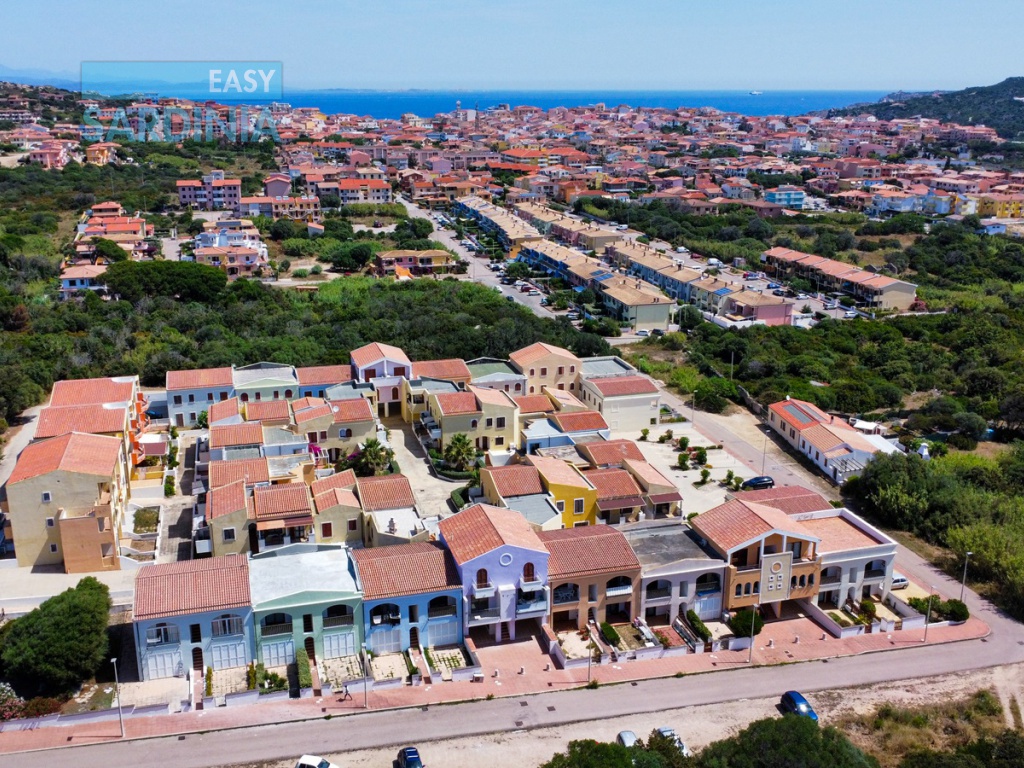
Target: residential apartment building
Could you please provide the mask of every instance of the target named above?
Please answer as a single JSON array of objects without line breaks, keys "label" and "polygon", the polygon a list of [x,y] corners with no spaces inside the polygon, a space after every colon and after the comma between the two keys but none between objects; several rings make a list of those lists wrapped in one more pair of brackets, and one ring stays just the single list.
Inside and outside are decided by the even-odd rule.
[{"label": "residential apartment building", "polygon": [[176,182],[180,206],[193,208],[201,210],[237,210],[242,199],[241,190],[241,180],[228,178],[223,170],[215,170],[200,180],[180,180]]},{"label": "residential apartment building", "polygon": [[526,377],[526,391],[522,394],[535,394],[542,393],[544,387],[575,392],[577,388],[578,372],[581,366],[580,359],[565,349],[541,342],[529,346],[511,353],[509,362],[518,372]]}]

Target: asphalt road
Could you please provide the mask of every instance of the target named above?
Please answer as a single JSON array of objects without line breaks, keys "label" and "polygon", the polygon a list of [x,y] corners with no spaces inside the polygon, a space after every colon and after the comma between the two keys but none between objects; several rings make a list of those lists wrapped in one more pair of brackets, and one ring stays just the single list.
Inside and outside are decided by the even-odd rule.
[{"label": "asphalt road", "polygon": [[[1001,615],[970,592],[966,599],[973,612],[989,624],[993,632],[985,639],[925,647],[905,646],[899,650],[782,666],[749,667],[682,678],[667,678],[620,685],[434,707],[379,712],[201,734],[67,748],[61,752],[58,762],[80,768],[107,768],[111,765],[144,763],[153,758],[176,768],[195,768],[293,758],[305,752],[330,753],[533,728],[759,697],[772,697],[791,689],[811,692],[940,675],[1024,661],[1024,635],[1019,624]],[[912,554],[901,551],[901,569],[918,583],[935,584],[944,595],[957,595],[960,586]],[[4,755],[4,768],[50,768],[56,755],[49,751]]]}]

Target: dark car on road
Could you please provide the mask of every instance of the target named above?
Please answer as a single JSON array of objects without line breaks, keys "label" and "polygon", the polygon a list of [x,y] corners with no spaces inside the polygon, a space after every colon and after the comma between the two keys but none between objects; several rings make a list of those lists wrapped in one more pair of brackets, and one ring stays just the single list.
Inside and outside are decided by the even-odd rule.
[{"label": "dark car on road", "polygon": [[808,718],[818,723],[818,717],[815,711],[807,701],[803,695],[795,691],[788,691],[781,696],[780,707],[784,713],[789,713]]},{"label": "dark car on road", "polygon": [[774,479],[768,476],[758,476],[745,481],[741,485],[741,489],[746,490],[760,490],[773,488],[775,484]]},{"label": "dark car on road", "polygon": [[405,747],[399,750],[395,764],[395,768],[425,768],[416,747]]}]

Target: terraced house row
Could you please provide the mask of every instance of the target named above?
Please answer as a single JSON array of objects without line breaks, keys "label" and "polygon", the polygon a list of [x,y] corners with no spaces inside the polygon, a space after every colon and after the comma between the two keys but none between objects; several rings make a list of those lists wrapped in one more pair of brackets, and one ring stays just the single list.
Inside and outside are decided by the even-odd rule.
[{"label": "terraced house row", "polygon": [[[840,606],[868,595],[887,596],[891,585],[896,543],[847,510],[832,508],[825,499],[806,489],[790,487],[743,493],[685,524],[678,519],[647,521],[620,528],[606,525],[544,530],[514,509],[478,503],[442,520],[427,541],[372,547],[296,543],[253,555],[236,554],[143,568],[137,579],[133,618],[140,676],[145,680],[184,674],[185,670],[226,669],[258,661],[271,668],[289,664],[300,647],[315,661],[358,655],[363,647],[376,654],[460,645],[466,639],[499,643],[546,626],[559,631],[605,622],[671,626],[690,609],[707,621],[755,603],[781,617],[790,605],[802,611]],[[500,480],[529,490],[530,478]]]}]

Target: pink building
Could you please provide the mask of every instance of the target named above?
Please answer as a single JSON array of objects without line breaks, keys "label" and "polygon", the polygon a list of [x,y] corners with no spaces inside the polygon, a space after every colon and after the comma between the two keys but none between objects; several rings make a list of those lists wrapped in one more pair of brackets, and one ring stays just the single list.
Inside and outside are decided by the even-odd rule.
[{"label": "pink building", "polygon": [[208,176],[204,176],[202,180],[184,180],[176,182],[179,196],[179,204],[184,207],[196,208],[202,210],[237,210],[241,196],[241,180],[225,178],[223,170],[214,170]]}]

